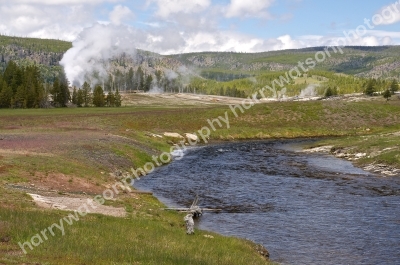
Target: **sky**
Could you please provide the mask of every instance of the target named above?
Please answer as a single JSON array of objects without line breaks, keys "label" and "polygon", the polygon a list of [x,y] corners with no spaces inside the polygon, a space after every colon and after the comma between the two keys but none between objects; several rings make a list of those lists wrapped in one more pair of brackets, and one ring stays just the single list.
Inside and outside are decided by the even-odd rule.
[{"label": "sky", "polygon": [[120,0],[0,0],[0,34],[4,35],[58,39],[72,41],[77,41],[95,27],[95,36],[113,39],[120,33],[132,40],[129,45],[163,54],[185,53],[190,52],[213,51],[257,52],[318,46],[337,45],[363,45],[368,46],[400,44],[400,0],[242,0],[140,0],[136,1]]}]

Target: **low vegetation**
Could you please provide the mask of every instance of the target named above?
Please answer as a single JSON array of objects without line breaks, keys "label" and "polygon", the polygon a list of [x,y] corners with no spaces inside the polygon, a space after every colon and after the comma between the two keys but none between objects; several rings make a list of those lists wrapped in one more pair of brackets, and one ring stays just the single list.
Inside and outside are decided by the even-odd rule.
[{"label": "low vegetation", "polygon": [[[370,163],[376,161],[398,166],[399,160],[396,132],[400,131],[400,100],[391,100],[387,103],[380,97],[373,100],[365,98],[360,102],[350,102],[335,100],[300,102],[280,102],[256,105],[240,114],[236,117],[228,106],[218,106],[214,105],[171,107],[167,100],[164,105],[135,106],[116,108],[85,108],[20,110],[1,110],[0,115],[0,220],[0,263],[9,264],[33,263],[44,264],[199,264],[268,264],[257,252],[253,243],[235,238],[230,238],[203,231],[197,231],[194,237],[186,236],[181,214],[160,210],[163,206],[151,195],[122,193],[107,204],[125,208],[128,214],[125,218],[109,217],[97,214],[91,214],[81,218],[79,222],[67,227],[65,237],[58,234],[25,255],[21,251],[17,242],[23,242],[68,214],[62,211],[39,209],[25,193],[34,191],[53,190],[55,196],[74,194],[85,194],[94,196],[116,181],[108,173],[117,170],[128,170],[132,167],[136,168],[152,160],[152,156],[168,150],[170,146],[165,139],[150,136],[168,131],[182,133],[195,132],[210,124],[206,121],[228,115],[230,128],[222,126],[210,134],[211,141],[253,139],[342,136],[329,141],[343,141],[332,144],[343,146],[357,146],[357,151],[377,154],[360,159],[357,163]],[[130,94],[131,100],[142,95]],[[393,148],[382,151],[381,148]]]}]

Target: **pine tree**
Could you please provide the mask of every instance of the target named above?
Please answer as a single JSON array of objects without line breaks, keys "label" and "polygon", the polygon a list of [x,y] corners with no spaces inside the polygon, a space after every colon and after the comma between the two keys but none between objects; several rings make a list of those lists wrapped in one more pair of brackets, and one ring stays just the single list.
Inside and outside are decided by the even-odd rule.
[{"label": "pine tree", "polygon": [[160,87],[161,86],[162,76],[162,72],[160,70],[156,70],[155,73],[157,87]]},{"label": "pine tree", "polygon": [[69,84],[68,80],[66,77],[64,72],[62,71],[60,74],[60,79],[59,77],[60,83],[60,91],[58,99],[58,103],[61,107],[65,107],[68,102],[70,101],[70,97]]},{"label": "pine tree", "polygon": [[115,100],[115,107],[121,107],[122,103],[122,99],[120,94],[118,90],[119,89],[117,89],[114,96]]},{"label": "pine tree", "polygon": [[115,107],[115,97],[113,92],[109,92],[106,98],[106,105],[109,107]]},{"label": "pine tree", "polygon": [[14,100],[14,106],[17,108],[22,108],[26,107],[26,102],[25,98],[26,92],[23,86],[22,85],[18,87],[16,92],[13,98]]},{"label": "pine tree", "polygon": [[11,88],[11,87],[8,86],[5,81],[1,81],[0,86],[0,108],[10,108],[11,106],[11,100],[13,96],[13,92]]},{"label": "pine tree", "polygon": [[152,75],[148,75],[146,78],[143,90],[146,92],[150,90],[151,88],[152,82],[153,80]]},{"label": "pine tree", "polygon": [[74,86],[72,94],[72,98],[71,99],[73,100],[71,100],[73,104],[77,105],[77,91],[75,86]]},{"label": "pine tree", "polygon": [[137,78],[135,79],[137,79],[137,83],[138,85],[137,90],[144,90],[144,81],[145,83],[144,77],[144,73],[141,67],[139,66],[137,71],[136,74]]},{"label": "pine tree", "polygon": [[82,92],[83,104],[84,107],[88,107],[91,103],[91,93],[90,95],[91,89],[90,84],[85,81],[82,88]]},{"label": "pine tree", "polygon": [[36,108],[46,105],[47,97],[43,84],[43,80],[42,80],[39,68],[36,66],[29,66],[21,71],[23,73],[22,77],[23,81],[22,87],[24,85],[26,94],[25,97],[26,103],[26,107],[29,108],[35,107]]},{"label": "pine tree", "polygon": [[9,61],[9,63],[8,63],[4,73],[3,76],[4,81],[6,82],[8,86],[10,86],[13,78],[16,72],[18,67],[14,61]]},{"label": "pine tree", "polygon": [[383,96],[386,100],[387,101],[388,101],[392,94],[390,90],[388,89],[384,91]]},{"label": "pine tree", "polygon": [[60,78],[56,77],[53,83],[52,88],[50,93],[51,93],[53,100],[53,104],[56,106],[58,106],[60,101],[60,92],[61,92],[59,79]]},{"label": "pine tree", "polygon": [[134,75],[134,71],[132,67],[129,70],[129,71],[126,78],[127,78],[126,82],[127,86],[127,89],[131,90],[133,89],[134,81],[133,83]]},{"label": "pine tree", "polygon": [[325,92],[325,97],[327,97],[327,98],[332,96],[333,95],[333,91],[332,91],[331,87],[328,87],[326,91]]},{"label": "pine tree", "polygon": [[105,97],[104,92],[101,86],[99,85],[97,85],[94,90],[93,95],[93,105],[95,105],[97,107],[104,107],[105,105]]},{"label": "pine tree", "polygon": [[391,84],[390,89],[391,93],[393,94],[399,90],[399,86],[398,82],[394,79]]},{"label": "pine tree", "polygon": [[78,89],[77,94],[77,99],[76,104],[78,107],[82,107],[84,103],[83,92],[81,89]]},{"label": "pine tree", "polygon": [[375,92],[376,91],[375,88],[375,83],[373,79],[369,80],[366,86],[365,90],[365,94],[369,96],[372,96]]},{"label": "pine tree", "polygon": [[68,84],[64,82],[63,82],[61,83],[60,84],[60,89],[59,100],[58,102],[61,107],[65,107],[66,105],[70,100],[70,94],[68,86]]},{"label": "pine tree", "polygon": [[23,83],[23,69],[19,67],[18,66],[14,61],[10,61],[7,65],[6,69],[3,75],[3,78],[6,82],[9,87],[10,85],[14,93],[16,93],[17,88]]}]

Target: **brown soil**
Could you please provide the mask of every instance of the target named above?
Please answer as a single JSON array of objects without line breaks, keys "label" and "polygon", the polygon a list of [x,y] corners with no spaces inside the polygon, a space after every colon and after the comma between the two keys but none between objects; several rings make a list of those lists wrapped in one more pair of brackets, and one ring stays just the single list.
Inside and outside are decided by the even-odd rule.
[{"label": "brown soil", "polygon": [[43,190],[49,191],[70,193],[87,194],[100,194],[104,191],[105,187],[95,184],[86,179],[79,178],[72,176],[65,175],[61,173],[53,173],[45,174],[40,172],[36,172],[34,177],[30,177],[29,185],[39,190]]},{"label": "brown soil", "polygon": [[135,94],[128,93],[122,94],[123,100],[123,104],[127,106],[138,105],[155,105],[162,106],[169,105],[167,106],[188,105],[220,105],[241,104],[244,98],[238,98],[222,96],[210,95],[204,95],[181,93],[171,93],[155,94],[143,93]]}]

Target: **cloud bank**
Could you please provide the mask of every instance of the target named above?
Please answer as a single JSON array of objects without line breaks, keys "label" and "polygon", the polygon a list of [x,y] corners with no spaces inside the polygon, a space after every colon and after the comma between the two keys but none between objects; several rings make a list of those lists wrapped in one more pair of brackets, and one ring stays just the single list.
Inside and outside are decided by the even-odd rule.
[{"label": "cloud bank", "polygon": [[[257,21],[268,27],[270,21],[282,19],[282,14],[278,15],[274,13],[273,9],[279,2],[274,0],[256,0],[249,2],[238,0],[221,1],[211,0],[139,0],[134,3],[120,0],[0,0],[0,34],[59,39],[74,41],[74,47],[79,47],[82,37],[89,35],[93,28],[99,29],[98,23],[105,24],[104,33],[98,31],[100,42],[108,43],[115,40],[105,40],[109,37],[115,38],[109,29],[117,29],[117,36],[122,31],[115,26],[122,27],[130,38],[129,44],[144,49],[163,54],[211,51],[257,52],[284,49],[291,49],[315,46],[332,45],[335,38],[343,37],[343,33],[339,31],[326,33],[325,35],[305,35],[295,36],[284,32],[273,37],[263,37],[251,31],[239,30],[239,24],[248,20]],[[398,32],[391,32],[383,30],[377,26],[363,37],[353,41],[350,45],[379,45],[400,44],[400,37]],[[376,11],[383,16],[391,16],[391,20],[385,20],[378,26],[391,25],[400,22],[400,13],[394,12],[393,5],[387,5]],[[289,20],[294,16],[286,10],[284,14]],[[301,2],[301,0],[286,0],[290,2]],[[396,6],[400,9],[400,4]]]}]

